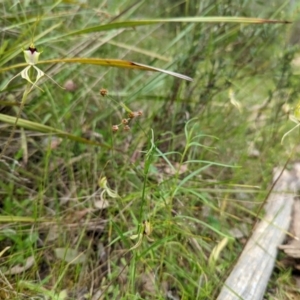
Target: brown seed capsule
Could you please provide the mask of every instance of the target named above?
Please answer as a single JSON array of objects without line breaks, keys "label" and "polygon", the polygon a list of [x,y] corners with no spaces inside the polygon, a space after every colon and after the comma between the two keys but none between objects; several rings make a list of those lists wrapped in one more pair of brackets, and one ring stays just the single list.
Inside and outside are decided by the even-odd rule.
[{"label": "brown seed capsule", "polygon": [[108,90],[103,88],[101,88],[100,91],[100,93],[103,97],[107,95],[108,94]]},{"label": "brown seed capsule", "polygon": [[122,124],[126,125],[127,123],[128,125],[128,119],[123,119],[122,122]]},{"label": "brown seed capsule", "polygon": [[129,118],[131,119],[135,117],[136,116],[134,112],[130,112],[128,115]]},{"label": "brown seed capsule", "polygon": [[115,132],[117,132],[119,129],[118,125],[113,125],[112,127],[112,131]]},{"label": "brown seed capsule", "polygon": [[129,131],[130,129],[131,128],[127,125],[125,125],[124,128],[125,131]]},{"label": "brown seed capsule", "polygon": [[138,116],[142,116],[143,114],[143,112],[142,111],[138,111],[137,114]]}]

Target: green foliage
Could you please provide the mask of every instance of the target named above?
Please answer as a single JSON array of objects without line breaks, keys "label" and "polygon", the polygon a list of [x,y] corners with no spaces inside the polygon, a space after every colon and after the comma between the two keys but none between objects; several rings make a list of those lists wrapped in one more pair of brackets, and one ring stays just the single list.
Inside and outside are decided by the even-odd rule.
[{"label": "green foliage", "polygon": [[[295,130],[285,140],[285,152],[279,141],[292,124],[287,121],[287,111],[299,101],[299,86],[294,61],[298,54],[298,46],[289,44],[286,38],[292,31],[287,24],[270,23],[267,19],[292,20],[296,6],[259,4],[253,1],[162,1],[159,7],[155,2],[126,0],[100,3],[96,1],[48,1],[24,2],[13,5],[7,0],[0,9],[1,15],[0,26],[3,30],[0,46],[0,69],[1,87],[20,71],[14,68],[25,67],[21,53],[33,42],[42,54],[44,62],[39,68],[66,89],[64,90],[42,76],[37,83],[44,91],[25,83],[24,78],[16,78],[0,93],[0,150],[2,154],[0,161],[0,239],[6,250],[0,249],[1,271],[5,272],[30,257],[34,257],[34,265],[14,276],[6,273],[0,298],[9,299],[40,295],[53,299],[76,299],[84,296],[89,299],[215,299],[226,273],[237,257],[256,217],[256,210],[265,196],[273,166],[284,162],[294,144]],[[171,70],[193,78],[192,83],[168,76]],[[111,65],[129,68],[131,60],[144,63],[133,65],[138,70],[101,67]],[[72,258],[57,257],[58,249],[72,254]],[[241,239],[235,236],[236,229],[243,233]]]}]

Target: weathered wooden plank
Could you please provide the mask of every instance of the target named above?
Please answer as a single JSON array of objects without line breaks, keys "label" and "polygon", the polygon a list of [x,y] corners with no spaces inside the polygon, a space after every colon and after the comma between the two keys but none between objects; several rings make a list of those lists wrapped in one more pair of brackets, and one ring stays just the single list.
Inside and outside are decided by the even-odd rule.
[{"label": "weathered wooden plank", "polygon": [[[259,223],[254,230],[234,268],[225,282],[217,299],[218,300],[236,300],[240,299],[247,300],[258,300],[263,299],[264,294],[275,263],[279,244],[281,245],[290,226],[294,197],[294,192],[298,189],[296,165],[293,171],[284,171],[279,179],[276,183],[271,193],[265,206],[265,217]],[[277,171],[274,175],[274,182],[281,173]]]}]

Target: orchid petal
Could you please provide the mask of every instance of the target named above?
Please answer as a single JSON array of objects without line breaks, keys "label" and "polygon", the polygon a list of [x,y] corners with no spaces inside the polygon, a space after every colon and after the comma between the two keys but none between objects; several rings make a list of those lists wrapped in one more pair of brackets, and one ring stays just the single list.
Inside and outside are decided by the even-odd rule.
[{"label": "orchid petal", "polygon": [[28,66],[24,69],[22,70],[20,74],[22,78],[26,80],[32,84],[34,85],[34,84],[31,80],[28,73],[30,68],[31,68],[31,65]]},{"label": "orchid petal", "polygon": [[131,251],[137,248],[141,245],[143,239],[143,235],[140,235],[138,240],[136,244],[132,247],[128,250]]},{"label": "orchid petal", "polygon": [[111,189],[107,187],[106,191],[109,196],[109,197],[114,198],[118,198],[119,196],[116,192]]},{"label": "orchid petal", "polygon": [[299,123],[290,130],[284,134],[281,140],[281,144],[283,144],[283,142],[286,136],[292,132],[293,131],[300,126],[300,123]]},{"label": "orchid petal", "polygon": [[51,77],[45,73],[43,74],[48,78],[54,83],[58,86],[63,89],[66,89],[60,85]]},{"label": "orchid petal", "polygon": [[141,235],[137,234],[133,234],[135,235],[131,235],[129,238],[133,240],[134,239],[136,239]]},{"label": "orchid petal", "polygon": [[[39,88],[42,92],[43,90],[36,84],[38,81],[44,74],[41,70],[33,66],[36,70],[37,69],[38,74],[37,75],[35,82],[31,82],[33,81],[31,80],[28,73],[30,69],[32,66],[30,65],[26,67],[21,73],[21,77],[29,82],[35,87]],[[32,88],[31,88],[29,92],[30,92]]]},{"label": "orchid petal", "polygon": [[98,183],[99,187],[105,189],[106,189],[107,185],[107,179],[105,175],[104,177],[100,178],[99,177]]},{"label": "orchid petal", "polygon": [[35,66],[32,67],[37,71],[37,75],[35,83],[36,82],[37,83],[39,79],[45,75],[45,73],[41,70]]},{"label": "orchid petal", "polygon": [[104,177],[100,178],[99,177],[98,183],[99,187],[103,189],[102,193],[101,194],[101,198],[104,194],[105,191],[107,193],[109,197],[114,198],[118,198],[119,196],[116,192],[109,188],[107,184],[107,179],[105,175]]},{"label": "orchid petal", "polygon": [[23,50],[24,54],[25,60],[29,65],[33,65],[37,64],[39,59],[39,54],[40,56],[41,52],[38,52],[34,45],[31,45],[28,50]]}]

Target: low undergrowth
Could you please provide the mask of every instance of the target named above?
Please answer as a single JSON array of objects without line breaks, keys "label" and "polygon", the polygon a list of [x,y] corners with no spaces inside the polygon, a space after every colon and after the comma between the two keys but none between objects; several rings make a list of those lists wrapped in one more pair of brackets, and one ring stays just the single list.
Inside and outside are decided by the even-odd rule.
[{"label": "low undergrowth", "polygon": [[[52,299],[214,299],[243,247],[257,217],[256,212],[269,191],[273,167],[286,163],[296,143],[297,130],[293,131],[281,142],[283,135],[295,125],[287,118],[298,104],[299,92],[296,60],[299,49],[293,40],[297,26],[280,24],[194,23],[172,23],[133,28],[117,28],[113,30],[73,35],[68,33],[103,24],[134,19],[203,16],[241,16],[294,21],[297,5],[268,7],[243,1],[208,2],[188,1],[163,1],[159,7],[154,3],[126,1],[120,4],[59,1],[54,4],[50,1],[10,5],[7,0],[1,7],[2,26],[0,69],[22,62],[22,46],[27,49],[32,42],[46,59],[76,57],[119,58],[175,71],[193,78],[192,82],[149,72],[78,64],[55,64],[39,66],[47,75],[52,77],[63,89],[47,78],[36,83],[43,91],[35,87],[26,96],[26,102],[20,111],[21,100],[24,95],[24,79],[18,77],[7,86],[7,81],[19,72],[11,69],[1,73],[0,112],[2,116],[0,143],[2,154],[0,161],[0,299],[22,299],[26,297]],[[287,297],[291,278],[284,269],[278,276],[282,285],[277,295],[272,288],[266,293],[271,297]],[[14,126],[17,114],[21,120],[21,126]]]}]

